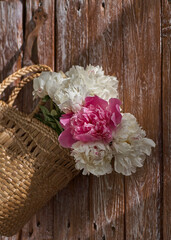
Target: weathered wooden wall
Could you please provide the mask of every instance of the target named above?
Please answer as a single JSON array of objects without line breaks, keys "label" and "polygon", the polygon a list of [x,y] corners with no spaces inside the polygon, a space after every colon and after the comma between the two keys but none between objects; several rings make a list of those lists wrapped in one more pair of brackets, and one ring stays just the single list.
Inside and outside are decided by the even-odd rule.
[{"label": "weathered wooden wall", "polygon": [[[167,0],[43,0],[43,7],[48,15],[48,19],[40,30],[36,48],[33,52],[32,61],[36,63],[43,63],[49,65],[56,71],[61,70],[66,71],[74,64],[85,66],[90,63],[94,65],[102,65],[106,73],[117,76],[120,82],[119,89],[124,111],[133,113],[146,131],[148,136],[154,140],[157,145],[152,155],[147,160],[143,168],[139,169],[130,177],[124,177],[116,173],[101,178],[82,176],[78,176],[64,189],[60,192],[42,209],[28,223],[16,236],[10,238],[0,237],[1,240],[113,240],[171,240],[171,149],[170,145],[171,135],[171,24],[171,3]],[[39,4],[39,0],[0,0],[0,77],[1,81],[12,72],[24,65],[25,53],[25,45],[27,34],[32,23],[33,14]],[[28,104],[31,100],[31,84],[23,90],[18,100],[21,109],[27,112],[32,110],[33,106]]]}]

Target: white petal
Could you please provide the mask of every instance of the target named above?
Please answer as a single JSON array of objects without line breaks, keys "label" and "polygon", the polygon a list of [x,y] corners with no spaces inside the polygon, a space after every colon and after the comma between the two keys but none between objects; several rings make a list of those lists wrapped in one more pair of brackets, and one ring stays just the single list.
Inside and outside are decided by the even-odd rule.
[{"label": "white petal", "polygon": [[145,132],[138,124],[135,117],[132,115],[128,113],[124,113],[123,116],[122,120],[119,127],[118,127],[116,131],[113,135],[114,139],[112,144],[113,148],[113,152],[115,159],[114,165],[115,169],[115,171],[122,174],[127,176],[135,172],[137,167],[142,167],[144,162],[145,158],[151,154],[151,148],[156,146],[152,139],[145,138]]},{"label": "white petal", "polygon": [[112,154],[112,150],[109,146],[109,145],[101,143],[102,142],[90,143],[83,143],[79,141],[72,145],[73,150],[71,155],[74,156],[76,163],[76,169],[83,170],[83,174],[88,174],[90,173],[94,175],[99,176],[111,173],[112,171],[111,161],[113,156]]}]

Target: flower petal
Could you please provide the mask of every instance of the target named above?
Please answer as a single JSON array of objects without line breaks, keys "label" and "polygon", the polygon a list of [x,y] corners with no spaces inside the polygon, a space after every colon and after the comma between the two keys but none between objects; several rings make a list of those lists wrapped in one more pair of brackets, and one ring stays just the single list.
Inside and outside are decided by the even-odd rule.
[{"label": "flower petal", "polygon": [[111,98],[109,101],[109,106],[108,108],[110,112],[114,112],[113,113],[111,117],[111,119],[115,126],[119,124],[121,122],[122,116],[120,112],[120,108],[121,102],[119,99],[115,98]]},{"label": "flower petal", "polygon": [[86,133],[85,134],[81,134],[74,136],[74,138],[82,142],[93,142],[98,140],[98,138],[91,135],[92,134]]},{"label": "flower petal", "polygon": [[60,124],[61,124],[63,128],[69,127],[70,119],[73,115],[73,113],[69,113],[67,114],[63,114],[60,119]]},{"label": "flower petal", "polygon": [[61,146],[65,148],[71,148],[73,143],[77,142],[77,141],[73,139],[73,137],[71,133],[71,129],[69,128],[68,128],[62,132],[59,137],[58,140]]},{"label": "flower petal", "polygon": [[89,174],[91,173],[94,175],[98,176],[108,174],[112,172],[111,159],[112,161],[113,155],[112,150],[108,144],[105,144],[101,142],[85,143],[79,141],[72,145],[72,149],[71,156],[75,157],[76,166],[75,164],[76,169],[81,170],[83,170],[83,175]]},{"label": "flower petal", "polygon": [[99,96],[94,95],[96,96],[90,97],[86,97],[85,100],[85,105],[83,106],[88,107],[89,105],[93,105],[94,107],[98,107],[99,105],[102,109],[106,110],[106,109],[108,105],[107,101],[103,100],[104,99],[97,97]]},{"label": "flower petal", "polygon": [[155,143],[151,139],[145,138],[145,133],[143,129],[138,124],[136,119],[133,115],[128,113],[124,113],[123,116],[121,123],[116,129],[112,145],[114,157],[115,157],[115,171],[122,174],[127,176],[130,175],[135,172],[137,167],[142,167],[147,154],[147,156],[149,156],[151,152],[151,147],[155,147]]}]

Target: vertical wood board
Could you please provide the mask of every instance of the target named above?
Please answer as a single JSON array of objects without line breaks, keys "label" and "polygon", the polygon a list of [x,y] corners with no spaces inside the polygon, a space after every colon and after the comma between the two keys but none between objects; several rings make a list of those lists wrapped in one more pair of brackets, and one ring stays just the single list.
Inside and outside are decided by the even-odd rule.
[{"label": "vertical wood board", "polygon": [[[87,53],[88,43],[88,0],[58,0],[56,3],[56,71],[61,70],[65,72],[73,65],[77,65],[86,66],[88,63],[88,57]],[[63,190],[57,194],[54,203],[54,212],[55,216],[54,223],[54,239],[71,240],[85,239],[89,239],[90,235],[89,216],[89,178],[84,176],[78,176]]]},{"label": "vertical wood board", "polygon": [[4,80],[9,75],[14,72],[21,67],[21,63],[22,53],[23,44],[22,15],[22,3],[18,0],[14,2],[2,1],[0,1],[0,55],[0,81]]},{"label": "vertical wood board", "polygon": [[163,227],[163,240],[169,240],[171,237],[171,5],[167,0],[163,0],[162,3],[162,46],[163,50],[162,61],[162,75],[163,79],[162,97],[163,129]]},{"label": "vertical wood board", "polygon": [[[95,66],[98,65],[102,66],[106,74],[112,75],[117,77],[119,81],[120,97],[122,102],[123,78],[122,57],[123,53],[122,34],[122,1],[118,0],[114,1],[99,1],[89,0],[89,49],[88,47],[89,54],[89,63]],[[120,240],[124,239],[124,177],[114,172],[111,174],[99,178],[91,176],[90,187],[91,185],[90,200],[91,238],[89,239],[116,239]]]},{"label": "vertical wood board", "polygon": [[[54,54],[55,56],[54,49],[54,9],[55,5],[54,0],[44,0],[42,5],[44,10],[47,15],[47,19],[39,31],[37,39],[34,44],[34,48],[32,49],[32,53],[31,60],[30,64],[45,64],[49,66],[54,70]],[[28,240],[40,239],[53,240],[53,222],[54,218],[53,205],[53,199],[44,207],[26,224],[21,231],[21,236],[22,240]],[[25,50],[27,46],[27,35],[34,30],[34,24],[33,17],[35,12],[39,6],[39,0],[35,0],[23,1],[24,7],[24,12],[23,16],[25,21],[25,37],[24,35],[26,45],[25,46]],[[32,91],[33,91],[32,82],[31,82],[24,88],[22,92],[23,110],[25,112],[31,112],[37,103],[32,104],[33,100]]]},{"label": "vertical wood board", "polygon": [[[14,1],[0,1],[0,56],[0,82],[1,82],[7,77],[14,72],[21,68],[22,61],[23,41],[23,22],[22,15],[23,7],[22,3],[18,0]],[[4,237],[0,237],[1,240],[14,240],[20,237],[20,233],[19,233],[15,236],[10,238]],[[4,100],[8,99],[10,92],[11,92],[9,88],[3,95]]]},{"label": "vertical wood board", "polygon": [[146,131],[148,137],[153,139],[156,144],[156,148],[152,151],[152,155],[145,160],[144,168],[138,169],[136,173],[129,177],[125,177],[126,210],[125,214],[126,222],[126,240],[143,239],[157,240],[161,239],[161,190],[160,188],[161,184],[160,180],[161,174],[160,168],[161,160],[161,59],[160,36],[160,1],[153,0],[147,1],[140,1],[124,0],[124,17],[123,22],[124,44],[124,112],[129,112],[134,114],[140,124]]}]

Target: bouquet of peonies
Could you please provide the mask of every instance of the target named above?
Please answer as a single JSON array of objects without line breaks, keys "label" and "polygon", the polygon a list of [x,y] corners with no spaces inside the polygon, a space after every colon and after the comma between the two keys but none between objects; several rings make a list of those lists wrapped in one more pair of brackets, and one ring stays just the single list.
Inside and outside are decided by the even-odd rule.
[{"label": "bouquet of peonies", "polygon": [[97,176],[112,173],[112,160],[114,157],[114,168],[116,172],[126,175],[130,175],[136,171],[136,167],[142,167],[146,156],[151,154],[151,147],[155,147],[155,143],[150,139],[146,138],[146,133],[139,125],[135,117],[129,113],[122,113],[120,107],[121,103],[119,99],[117,90],[118,84],[116,77],[103,75],[105,74],[100,66],[95,67],[90,65],[85,69],[79,66],[73,66],[67,73],[44,72],[37,78],[34,79],[33,86],[33,96],[42,98],[44,102],[51,101],[51,108],[50,112],[45,106],[40,106],[41,112],[36,117],[56,130],[59,136],[58,140],[62,147],[71,149],[71,154],[74,158],[76,163],[75,166],[77,170],[83,170],[83,175],[91,173]]}]

